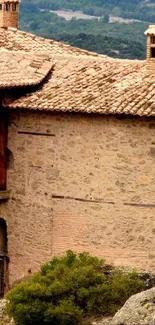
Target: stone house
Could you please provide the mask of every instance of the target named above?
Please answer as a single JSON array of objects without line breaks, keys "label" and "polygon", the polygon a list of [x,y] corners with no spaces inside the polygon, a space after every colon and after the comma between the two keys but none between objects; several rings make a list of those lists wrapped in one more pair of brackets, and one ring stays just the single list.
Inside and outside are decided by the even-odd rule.
[{"label": "stone house", "polygon": [[79,49],[55,41],[42,38],[17,30],[19,0],[0,0],[0,97],[1,101],[0,120],[0,296],[15,281],[39,269],[41,263],[48,261],[52,256],[62,254],[68,249],[79,251],[86,251],[105,258],[107,262],[155,270],[155,116],[155,26],[150,26],[147,32],[147,61],[118,60]]}]

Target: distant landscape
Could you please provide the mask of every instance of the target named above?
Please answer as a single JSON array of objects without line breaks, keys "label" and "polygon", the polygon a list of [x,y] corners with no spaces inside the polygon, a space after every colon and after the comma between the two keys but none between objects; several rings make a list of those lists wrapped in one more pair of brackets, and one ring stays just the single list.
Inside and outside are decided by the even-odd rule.
[{"label": "distant landscape", "polygon": [[145,46],[146,42],[144,32],[147,28],[149,24],[155,24],[155,0],[70,0],[23,0],[21,4],[20,17],[20,29],[48,38],[50,38],[68,43],[68,44],[117,58],[144,59],[145,57]]}]

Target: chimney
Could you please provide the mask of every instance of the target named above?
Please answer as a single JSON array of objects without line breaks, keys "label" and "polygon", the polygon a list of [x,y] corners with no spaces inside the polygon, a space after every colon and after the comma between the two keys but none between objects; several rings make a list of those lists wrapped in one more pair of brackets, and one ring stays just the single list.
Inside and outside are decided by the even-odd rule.
[{"label": "chimney", "polygon": [[146,52],[147,66],[148,70],[153,71],[151,70],[155,70],[155,25],[150,25],[149,27],[144,34],[147,36],[147,48]]},{"label": "chimney", "polygon": [[9,27],[18,28],[18,22],[19,4],[20,0],[0,0],[0,27]]}]

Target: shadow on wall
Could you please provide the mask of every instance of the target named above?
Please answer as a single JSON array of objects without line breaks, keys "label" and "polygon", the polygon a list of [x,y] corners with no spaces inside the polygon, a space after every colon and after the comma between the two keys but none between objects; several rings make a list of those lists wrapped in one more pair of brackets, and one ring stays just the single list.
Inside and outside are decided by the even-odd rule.
[{"label": "shadow on wall", "polygon": [[7,169],[13,169],[14,167],[14,160],[13,153],[7,148],[6,152],[7,158]]},{"label": "shadow on wall", "polygon": [[7,226],[6,221],[2,218],[0,218],[0,297],[1,299],[4,295],[8,288],[8,263],[9,261],[7,253]]}]

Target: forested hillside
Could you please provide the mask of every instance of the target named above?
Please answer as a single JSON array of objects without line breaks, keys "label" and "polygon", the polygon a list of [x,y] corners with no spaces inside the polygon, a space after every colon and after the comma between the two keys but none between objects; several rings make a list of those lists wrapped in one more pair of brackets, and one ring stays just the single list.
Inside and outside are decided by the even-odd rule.
[{"label": "forested hillside", "polygon": [[56,10],[63,9],[76,11],[80,10],[87,14],[98,16],[102,16],[106,13],[115,15],[116,16],[120,16],[125,18],[129,18],[136,19],[144,21],[155,22],[155,10],[154,6],[155,4],[155,0],[117,0],[43,0],[45,1],[39,0],[24,0],[23,2],[31,4],[31,3],[36,4],[39,8],[46,9]]},{"label": "forested hillside", "polygon": [[[67,42],[72,45],[76,46],[100,53],[120,58],[136,58],[143,59],[145,56],[145,42],[144,31],[147,27],[149,23],[155,23],[155,0],[146,1],[138,0],[57,0],[23,0],[21,5],[20,18],[20,27],[25,30],[46,37]],[[82,19],[72,18],[71,20],[67,20],[63,17],[59,17],[55,11],[59,10],[71,10],[75,12],[80,11],[88,15],[94,16],[95,19]],[[130,20],[130,22],[121,24],[119,22],[115,23],[110,23],[110,19],[114,17],[119,17]],[[139,20],[137,21],[131,21],[132,20]]]}]

